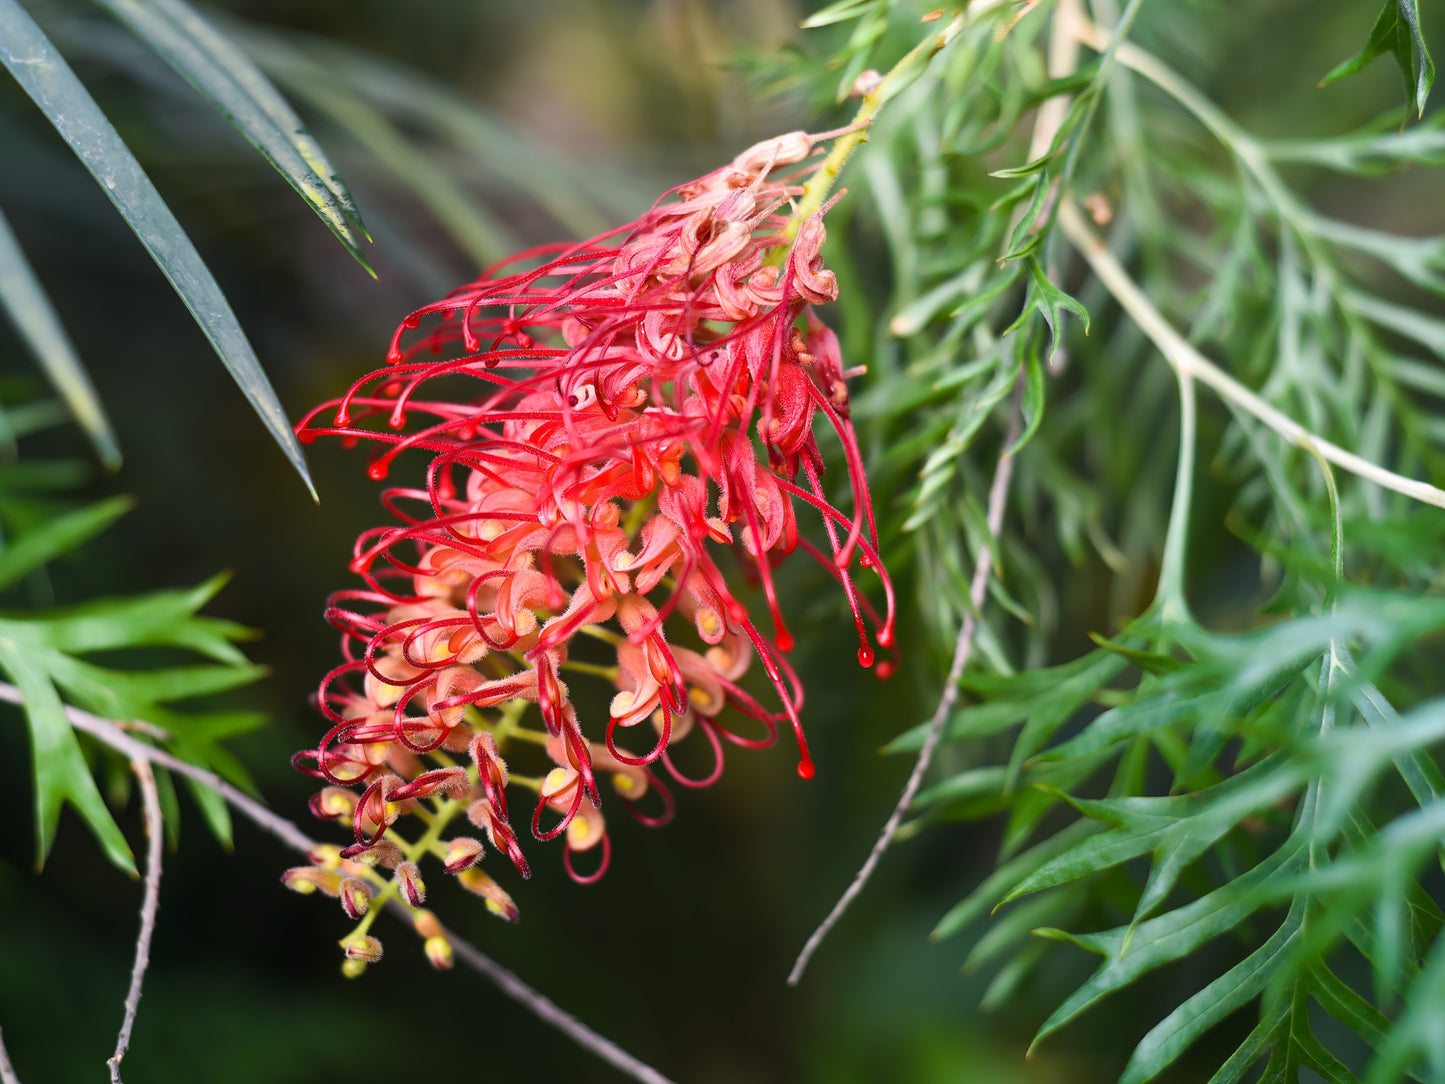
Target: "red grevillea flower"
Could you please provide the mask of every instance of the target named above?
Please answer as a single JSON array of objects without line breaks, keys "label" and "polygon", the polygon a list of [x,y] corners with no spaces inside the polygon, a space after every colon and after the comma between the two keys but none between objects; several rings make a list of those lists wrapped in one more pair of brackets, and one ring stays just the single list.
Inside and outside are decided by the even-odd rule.
[{"label": "red grevillea flower", "polygon": [[[412,448],[432,455],[423,486],[386,488],[381,499],[396,521],[360,536],[351,566],[365,585],[333,594],[326,616],[341,632],[345,661],[322,681],[319,705],[333,726],[296,763],[328,784],[315,801],[318,814],[350,823],[354,845],[316,858],[321,870],[288,874],[300,886],[337,890],[351,911],[362,894],[346,877],[419,905],[417,858],[429,850],[503,915],[516,916],[507,893],[477,869],[481,838],[441,839],[451,817],[463,813],[484,839],[528,874],[507,792],[521,785],[533,792],[530,833],[540,841],[564,836],[566,868],[581,882],[601,876],[611,855],[598,778],[608,773],[626,808],[647,824],[665,823],[674,808],[667,784],[707,786],[722,774],[725,745],[770,746],[784,722],[796,733],[803,778],[814,772],[799,720],[804,691],[785,654],[795,642],[778,607],[777,567],[797,547],[813,555],[842,586],[857,628],[862,662],[893,642],[893,596],[878,547],[837,338],[813,312],[838,294],[835,276],[822,266],[823,212],[794,221],[790,209],[819,138],[798,131],[754,146],[723,168],[673,190],[637,221],[585,242],[531,249],[487,270],[477,281],[405,318],[382,368],[302,419],[297,434],[381,442],[369,476],[384,480],[398,456]],[[840,509],[825,494],[814,422],[820,414],[839,436],[851,496]],[[592,675],[615,686],[606,722],[579,719],[568,682]],[[505,760],[521,743],[535,743],[553,767],[537,779],[510,775]],[[713,767],[699,777],[678,770],[672,751],[689,737],[706,751]],[[762,628],[730,584],[739,573],[759,586],[769,612]],[[854,584],[859,565],[880,577],[887,606],[880,618]],[[412,809],[423,813],[424,833],[414,844],[400,840],[393,824]],[[773,689],[760,701],[741,684],[755,656]],[[799,535],[798,509],[821,518],[820,546]],[[364,917],[349,956],[372,958]],[[594,850],[587,874],[574,859]]]}]

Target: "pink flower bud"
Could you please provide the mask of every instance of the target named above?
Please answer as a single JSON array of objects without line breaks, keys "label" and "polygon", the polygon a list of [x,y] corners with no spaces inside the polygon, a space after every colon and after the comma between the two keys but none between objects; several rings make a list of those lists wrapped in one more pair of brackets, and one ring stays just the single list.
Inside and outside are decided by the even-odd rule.
[{"label": "pink flower bud", "polygon": [[337,872],[310,866],[289,868],[282,874],[282,882],[288,888],[300,894],[310,894],[319,890],[328,896],[337,897],[343,879]]},{"label": "pink flower bud", "polygon": [[460,837],[448,843],[445,859],[445,871],[450,874],[456,874],[476,864],[483,857],[484,849],[480,841],[470,837]]},{"label": "pink flower bud", "polygon": [[464,888],[482,897],[491,913],[515,923],[519,920],[519,910],[508,893],[492,878],[474,866],[458,874],[458,880]]},{"label": "pink flower bud", "polygon": [[426,939],[424,943],[424,950],[432,966],[439,970],[448,970],[454,965],[454,953],[450,942],[443,936],[434,936]]}]

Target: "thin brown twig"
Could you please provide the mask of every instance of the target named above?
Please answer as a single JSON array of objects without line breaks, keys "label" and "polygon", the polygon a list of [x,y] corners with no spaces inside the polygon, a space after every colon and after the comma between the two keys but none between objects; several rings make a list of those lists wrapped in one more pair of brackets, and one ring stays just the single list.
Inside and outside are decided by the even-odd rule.
[{"label": "thin brown twig", "polygon": [[[66,711],[72,726],[129,757],[163,767],[208,786],[248,819],[303,856],[320,844],[291,823],[216,775],[132,737],[113,722],[67,705]],[[668,1078],[587,1026],[468,942],[447,930],[455,955],[470,968],[493,982],[499,989],[545,1023],[551,1025],[598,1058],[610,1064],[642,1084],[671,1084]],[[0,682],[0,700],[23,705],[23,698],[16,687]],[[0,1084],[13,1084],[1,1076]]]},{"label": "thin brown twig", "polygon": [[1022,414],[1020,409],[1022,385],[1021,379],[1015,393],[1006,432],[988,496],[987,522],[989,535],[980,548],[970,588],[971,611],[965,616],[956,641],[952,662],[924,742],[911,773],[897,802],[864,863],[829,913],[810,936],[797,958],[787,980],[790,985],[797,985],[814,953],[854,900],[863,890],[893,839],[915,797],[957,698],[957,685],[970,656],[978,620],[993,570],[993,546],[1001,531],[1006,498],[1012,479],[1014,459],[1009,451],[1017,441],[1021,430]]},{"label": "thin brown twig", "polygon": [[21,1084],[11,1061],[3,1040],[3,1031],[0,1031],[0,1084]]},{"label": "thin brown twig", "polygon": [[150,762],[140,756],[131,759],[131,768],[141,791],[147,841],[146,866],[140,924],[130,984],[124,1004],[124,1016],[113,1055],[107,1060],[112,1084],[121,1084],[120,1063],[128,1050],[142,992],[142,986],[149,962],[151,944],[157,920],[164,840],[164,824],[154,772]]}]

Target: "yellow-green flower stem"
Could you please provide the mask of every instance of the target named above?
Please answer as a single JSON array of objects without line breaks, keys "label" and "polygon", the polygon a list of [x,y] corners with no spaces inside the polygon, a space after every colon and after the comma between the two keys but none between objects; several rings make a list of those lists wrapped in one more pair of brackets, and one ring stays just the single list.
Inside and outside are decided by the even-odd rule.
[{"label": "yellow-green flower stem", "polygon": [[[390,827],[383,834],[399,847],[406,861],[417,862],[427,853],[444,854],[439,842],[448,825],[468,807],[468,802],[449,797],[435,801],[432,811],[420,805],[415,813],[427,826],[425,832],[413,842],[408,842]],[[367,935],[376,917],[390,900],[399,897],[400,886],[396,877],[387,877],[373,867],[362,864],[360,876],[377,889],[365,914],[349,934],[339,941],[343,948],[349,943]],[[479,712],[469,712],[471,724],[490,728],[500,752],[509,738],[545,742],[546,735],[520,726],[520,719],[529,704],[523,700],[513,700],[504,705],[495,724],[488,724]],[[540,790],[541,781],[523,776],[511,776],[508,781],[533,790]],[[428,754],[432,760],[445,767],[456,767],[457,762],[441,750]],[[475,784],[479,778],[475,765],[468,765],[468,779]],[[409,910],[416,910],[402,900]]]},{"label": "yellow-green flower stem", "polygon": [[[959,12],[939,31],[926,37],[894,65],[862,98],[861,104],[846,132],[835,140],[828,154],[806,184],[790,218],[778,235],[778,243],[767,260],[778,266],[786,259],[787,248],[796,237],[803,222],[821,209],[843,169],[855,151],[867,141],[870,127],[885,104],[909,86],[922,74],[931,58],[948,45],[964,28],[966,20],[965,12]],[[1001,6],[998,2],[974,4],[975,20],[981,12]]]}]

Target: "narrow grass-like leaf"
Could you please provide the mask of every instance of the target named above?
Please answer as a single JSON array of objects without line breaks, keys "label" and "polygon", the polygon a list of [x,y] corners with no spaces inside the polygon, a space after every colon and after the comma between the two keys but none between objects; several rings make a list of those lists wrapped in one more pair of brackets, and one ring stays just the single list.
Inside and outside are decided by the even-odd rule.
[{"label": "narrow grass-like leaf", "polygon": [[375,277],[360,248],[360,238],[368,239],[354,200],[324,152],[282,96],[248,56],[183,0],[96,0],[162,56],[184,78],[215,105],[315,211],[363,268]]},{"label": "narrow grass-like leaf", "polygon": [[101,461],[108,470],[118,470],[121,459],[114,433],[89,377],[48,297],[33,271],[5,217],[0,213],[0,302],[77,421],[89,436]]},{"label": "narrow grass-like leaf", "polygon": [[300,447],[288,419],[220,287],[136,159],[52,43],[17,0],[0,0],[0,60],[87,168],[161,269],[314,497],[315,493]]}]

